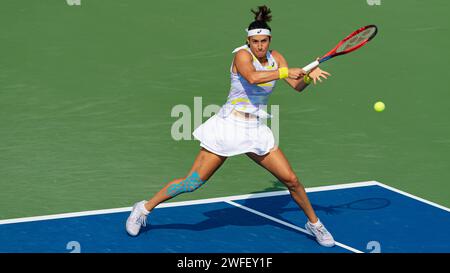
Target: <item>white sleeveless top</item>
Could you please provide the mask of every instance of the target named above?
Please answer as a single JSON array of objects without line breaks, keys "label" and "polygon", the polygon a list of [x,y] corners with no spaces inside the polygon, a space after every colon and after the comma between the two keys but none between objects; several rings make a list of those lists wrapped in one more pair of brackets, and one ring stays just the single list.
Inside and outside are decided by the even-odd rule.
[{"label": "white sleeveless top", "polygon": [[[233,62],[230,69],[231,77],[231,86],[227,101],[218,113],[220,116],[225,117],[229,115],[233,109],[241,112],[250,113],[261,118],[270,118],[270,115],[263,109],[267,109],[267,104],[269,96],[272,92],[276,84],[276,80],[265,83],[251,85],[243,76],[238,73],[233,73]],[[253,56],[253,65],[257,71],[272,71],[278,69],[278,65],[269,50],[266,56],[269,65],[263,66],[253,54],[248,46],[243,46],[234,50],[233,53],[237,52],[240,49],[245,49]]]}]

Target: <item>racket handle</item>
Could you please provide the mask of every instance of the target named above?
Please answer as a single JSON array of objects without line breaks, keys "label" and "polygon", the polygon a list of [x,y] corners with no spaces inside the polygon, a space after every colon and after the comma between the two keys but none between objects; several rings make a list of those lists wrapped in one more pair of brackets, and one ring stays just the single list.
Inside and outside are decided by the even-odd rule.
[{"label": "racket handle", "polygon": [[314,68],[318,66],[320,62],[316,60],[316,61],[313,62],[304,67],[303,70],[307,73]]}]

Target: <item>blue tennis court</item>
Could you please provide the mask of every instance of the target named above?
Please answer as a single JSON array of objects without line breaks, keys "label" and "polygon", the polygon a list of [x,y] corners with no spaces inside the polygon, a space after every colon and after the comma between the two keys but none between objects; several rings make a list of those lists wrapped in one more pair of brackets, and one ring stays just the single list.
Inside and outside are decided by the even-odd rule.
[{"label": "blue tennis court", "polygon": [[377,182],[373,181],[307,189],[309,197],[319,217],[326,225],[337,241],[337,245],[332,248],[321,247],[304,229],[306,217],[292,200],[288,192],[283,191],[183,202],[167,203],[159,206],[150,214],[147,225],[138,237],[127,236],[124,225],[131,208],[124,208],[27,218],[4,220],[0,221],[0,253],[66,253],[71,252],[94,253],[277,253],[341,253],[362,252],[407,253],[450,252],[450,209],[398,190]]}]

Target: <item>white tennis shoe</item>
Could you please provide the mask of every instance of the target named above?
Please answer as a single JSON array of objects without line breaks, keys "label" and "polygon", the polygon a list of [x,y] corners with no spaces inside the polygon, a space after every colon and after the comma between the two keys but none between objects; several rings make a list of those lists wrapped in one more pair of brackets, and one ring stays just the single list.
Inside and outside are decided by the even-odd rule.
[{"label": "white tennis shoe", "polygon": [[145,209],[144,204],[147,202],[144,200],[145,201],[138,202],[134,205],[132,210],[126,222],[126,229],[129,235],[133,236],[137,236],[142,226],[146,226],[147,217],[149,213],[150,212]]},{"label": "white tennis shoe", "polygon": [[320,221],[319,219],[318,222],[314,224],[308,221],[305,225],[306,230],[307,230],[315,237],[317,242],[321,245],[327,247],[332,247],[336,244],[335,243],[333,236],[331,234]]}]

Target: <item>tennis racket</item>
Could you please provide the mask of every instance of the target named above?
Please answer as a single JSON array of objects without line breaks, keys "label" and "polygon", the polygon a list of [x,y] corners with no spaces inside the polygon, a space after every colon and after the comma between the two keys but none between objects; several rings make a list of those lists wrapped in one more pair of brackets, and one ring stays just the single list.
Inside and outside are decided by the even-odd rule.
[{"label": "tennis racket", "polygon": [[377,27],[374,25],[369,25],[360,28],[349,35],[336,45],[337,46],[322,57],[304,67],[303,70],[307,73],[316,67],[320,64],[332,58],[337,56],[346,54],[356,50],[360,48],[370,41],[370,40],[374,38],[377,33]]}]

